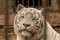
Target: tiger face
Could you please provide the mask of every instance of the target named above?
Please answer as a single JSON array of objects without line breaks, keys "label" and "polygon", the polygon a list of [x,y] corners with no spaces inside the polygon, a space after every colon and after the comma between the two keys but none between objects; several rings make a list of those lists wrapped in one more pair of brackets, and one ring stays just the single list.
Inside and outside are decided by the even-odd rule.
[{"label": "tiger face", "polygon": [[[14,31],[17,36],[17,40],[44,40],[44,17],[42,15],[42,11],[44,10],[40,9],[42,10],[38,10],[34,8],[26,8],[20,5],[17,7],[17,8],[16,12],[19,13],[15,16],[14,21]],[[46,21],[46,40],[60,40],[60,34],[59,34],[52,28],[50,24]]]},{"label": "tiger face", "polygon": [[42,11],[43,10],[39,10],[32,8],[24,8],[26,7],[22,8],[19,12],[18,10],[18,13],[15,17],[14,26],[15,24],[14,30],[15,28],[15,34],[16,32],[18,36],[19,33],[21,36],[28,37],[37,37],[39,34],[39,37],[41,33],[42,35],[42,31],[41,31],[43,26],[43,22],[42,19],[43,21],[43,16],[41,15]]}]

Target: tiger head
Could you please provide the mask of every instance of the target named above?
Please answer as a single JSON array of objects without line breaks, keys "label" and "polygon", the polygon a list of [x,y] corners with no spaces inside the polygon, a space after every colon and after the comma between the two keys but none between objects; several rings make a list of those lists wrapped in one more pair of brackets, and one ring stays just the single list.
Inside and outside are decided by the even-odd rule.
[{"label": "tiger head", "polygon": [[[14,21],[14,30],[16,34],[16,35],[20,35],[26,37],[34,37],[32,38],[37,37],[41,36],[42,35],[42,32],[43,28],[42,30],[43,24],[43,19],[44,19],[42,15],[42,9],[40,10],[33,8],[28,8],[22,7],[21,5],[18,7],[22,8],[18,10],[17,8],[18,12],[16,13],[19,13],[15,16]],[[40,35],[40,34],[41,34],[41,35]]]}]

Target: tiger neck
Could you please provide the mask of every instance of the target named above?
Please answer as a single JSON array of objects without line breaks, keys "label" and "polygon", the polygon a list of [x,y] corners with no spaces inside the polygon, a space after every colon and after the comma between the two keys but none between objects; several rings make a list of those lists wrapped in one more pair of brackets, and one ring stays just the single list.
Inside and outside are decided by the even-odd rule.
[{"label": "tiger neck", "polygon": [[21,36],[18,36],[17,34],[17,40],[25,40],[25,38]]},{"label": "tiger neck", "polygon": [[18,35],[17,36],[17,40],[31,40],[31,38],[29,37],[25,37]]},{"label": "tiger neck", "polygon": [[18,35],[17,36],[17,40],[43,40],[44,39],[44,35],[42,35],[38,38],[36,39],[32,39],[29,37],[25,37]]}]

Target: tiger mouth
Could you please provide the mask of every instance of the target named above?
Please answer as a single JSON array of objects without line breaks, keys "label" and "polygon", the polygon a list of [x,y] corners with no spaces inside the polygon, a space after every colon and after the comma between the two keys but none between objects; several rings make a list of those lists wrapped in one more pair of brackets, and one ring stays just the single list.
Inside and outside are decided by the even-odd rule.
[{"label": "tiger mouth", "polygon": [[21,34],[21,32],[25,32],[25,31],[31,34],[31,36],[32,38],[35,34],[35,32],[27,30],[27,29],[19,31]]},{"label": "tiger mouth", "polygon": [[32,34],[33,34],[33,32],[26,29],[25,30],[21,30],[18,32],[26,31]]}]

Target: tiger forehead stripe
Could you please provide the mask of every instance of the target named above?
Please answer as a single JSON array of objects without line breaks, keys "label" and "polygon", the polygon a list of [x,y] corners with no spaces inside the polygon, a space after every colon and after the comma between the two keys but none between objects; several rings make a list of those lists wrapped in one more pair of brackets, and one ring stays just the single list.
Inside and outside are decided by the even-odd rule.
[{"label": "tiger forehead stripe", "polygon": [[22,16],[29,12],[29,15],[30,13],[32,17],[34,13],[35,17],[41,18],[40,17],[40,13],[39,15],[40,11],[39,13],[38,10],[34,9],[31,9],[25,8],[20,11],[19,12],[18,16]]}]

